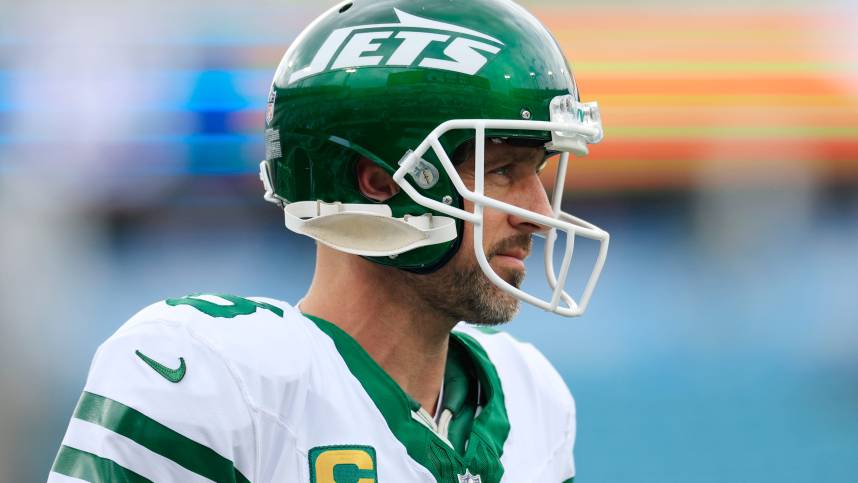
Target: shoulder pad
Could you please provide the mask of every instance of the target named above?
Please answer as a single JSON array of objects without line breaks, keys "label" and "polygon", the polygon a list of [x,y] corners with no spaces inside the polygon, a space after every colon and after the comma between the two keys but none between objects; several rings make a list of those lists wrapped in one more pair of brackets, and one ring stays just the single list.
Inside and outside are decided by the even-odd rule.
[{"label": "shoulder pad", "polygon": [[[267,407],[281,404],[280,398],[286,396],[305,375],[311,363],[312,355],[309,323],[298,310],[283,301],[259,297],[241,297],[223,294],[213,295],[201,294],[166,300],[150,305],[131,318],[114,337],[144,325],[177,325],[185,328],[189,336],[202,343],[220,356],[232,372],[241,380],[254,403]],[[276,394],[279,401],[265,401],[267,396]]]}]

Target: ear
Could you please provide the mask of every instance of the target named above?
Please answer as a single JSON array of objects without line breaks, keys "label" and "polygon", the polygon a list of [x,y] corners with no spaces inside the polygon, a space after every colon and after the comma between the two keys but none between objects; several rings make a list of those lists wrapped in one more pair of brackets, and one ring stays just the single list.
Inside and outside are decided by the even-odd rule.
[{"label": "ear", "polygon": [[361,157],[358,162],[356,168],[356,174],[358,187],[363,195],[372,200],[379,202],[384,202],[391,198],[399,192],[399,188],[390,175],[382,168],[365,157]]}]

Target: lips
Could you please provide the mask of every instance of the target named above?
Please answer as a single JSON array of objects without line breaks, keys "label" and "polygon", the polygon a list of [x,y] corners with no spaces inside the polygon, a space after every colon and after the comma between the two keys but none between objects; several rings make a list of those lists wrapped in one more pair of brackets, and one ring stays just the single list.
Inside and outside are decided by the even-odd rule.
[{"label": "lips", "polygon": [[498,256],[505,256],[518,259],[524,261],[529,255],[528,251],[523,249],[512,249],[514,250],[509,250],[495,254]]},{"label": "lips", "polygon": [[531,235],[525,234],[521,234],[503,240],[495,245],[488,258],[491,259],[496,257],[507,260],[507,263],[512,263],[523,268],[524,260],[531,254],[532,239]]},{"label": "lips", "polygon": [[525,259],[529,255],[529,251],[524,249],[507,249],[507,250],[497,253],[491,257],[496,263],[518,271],[523,271],[525,268]]}]

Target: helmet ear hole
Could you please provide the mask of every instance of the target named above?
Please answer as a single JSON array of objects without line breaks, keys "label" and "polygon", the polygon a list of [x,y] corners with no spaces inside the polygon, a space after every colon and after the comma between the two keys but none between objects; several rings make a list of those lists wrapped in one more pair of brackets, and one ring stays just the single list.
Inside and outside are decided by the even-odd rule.
[{"label": "helmet ear hole", "polygon": [[399,193],[399,187],[389,173],[372,161],[364,157],[358,159],[355,167],[355,171],[358,188],[363,196],[372,201],[381,203],[386,201]]}]

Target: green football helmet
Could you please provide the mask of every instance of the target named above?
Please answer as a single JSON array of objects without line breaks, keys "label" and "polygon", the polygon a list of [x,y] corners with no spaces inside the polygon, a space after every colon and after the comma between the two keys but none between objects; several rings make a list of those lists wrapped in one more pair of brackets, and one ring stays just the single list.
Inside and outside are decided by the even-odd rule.
[{"label": "green football helmet", "polygon": [[[266,160],[260,164],[266,199],[284,208],[287,228],[338,250],[365,257],[377,263],[425,274],[439,269],[457,253],[465,221],[474,224],[476,258],[485,273],[498,287],[538,307],[566,316],[580,315],[585,309],[607,254],[608,236],[603,230],[561,211],[563,185],[569,154],[587,155],[589,145],[602,140],[601,118],[596,103],[582,104],[572,72],[555,39],[539,21],[518,4],[508,0],[388,0],[358,1],[342,2],[318,18],[293,42],[279,65],[270,91],[266,121]],[[485,139],[544,144],[549,151],[562,153],[552,196],[553,218],[483,196],[482,183]],[[548,228],[545,267],[552,296],[544,300],[508,284],[491,269],[482,246],[482,212],[485,207],[513,213]],[[576,300],[564,291],[576,235],[600,241],[600,251],[582,297]],[[388,172],[402,189],[383,204],[366,198],[358,187],[354,169],[359,159],[367,158]],[[459,148],[474,145],[477,185],[470,191],[460,179],[450,158]],[[567,235],[562,264],[555,273],[553,251],[558,229]],[[463,211],[464,198],[474,202],[474,212]]]}]

